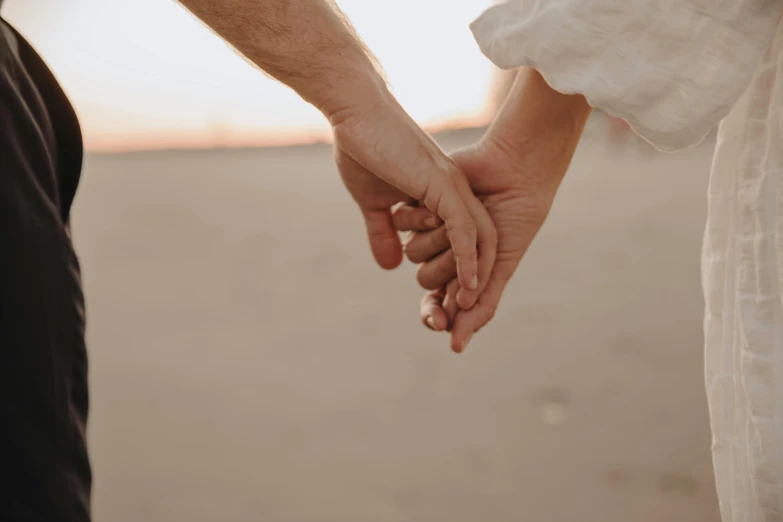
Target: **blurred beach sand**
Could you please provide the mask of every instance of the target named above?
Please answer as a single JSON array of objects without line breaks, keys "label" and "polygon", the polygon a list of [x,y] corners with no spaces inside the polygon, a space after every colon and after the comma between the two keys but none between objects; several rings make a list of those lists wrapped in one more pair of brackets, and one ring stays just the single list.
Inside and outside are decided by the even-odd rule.
[{"label": "blurred beach sand", "polygon": [[[462,357],[449,352],[446,336],[425,331],[418,321],[419,290],[411,264],[387,274],[373,264],[358,211],[337,178],[329,145],[266,149],[156,152],[89,156],[74,211],[74,237],[82,262],[87,300],[92,402],[89,432],[95,477],[94,520],[118,522],[158,521],[391,522],[402,521],[717,522],[702,366],[702,301],[698,269],[711,143],[669,156],[641,144],[617,145],[594,129],[585,137],[548,220],[509,287],[494,322],[479,334]],[[438,138],[447,150],[477,139],[479,130],[445,132]]]}]

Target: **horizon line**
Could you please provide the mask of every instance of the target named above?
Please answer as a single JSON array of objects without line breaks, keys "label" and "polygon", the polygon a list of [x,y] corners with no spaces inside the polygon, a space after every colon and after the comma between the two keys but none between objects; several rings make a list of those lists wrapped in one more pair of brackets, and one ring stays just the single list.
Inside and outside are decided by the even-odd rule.
[{"label": "horizon line", "polygon": [[[238,131],[224,130],[217,132],[213,129],[198,131],[192,131],[153,133],[127,133],[107,137],[105,133],[96,138],[95,133],[84,135],[85,153],[103,155],[168,151],[270,148],[282,148],[332,143],[331,131],[327,129],[310,129],[275,131],[271,130],[257,131]],[[491,118],[487,110],[479,114],[450,118],[446,121],[420,124],[427,133],[434,134],[457,130],[485,128]]]}]

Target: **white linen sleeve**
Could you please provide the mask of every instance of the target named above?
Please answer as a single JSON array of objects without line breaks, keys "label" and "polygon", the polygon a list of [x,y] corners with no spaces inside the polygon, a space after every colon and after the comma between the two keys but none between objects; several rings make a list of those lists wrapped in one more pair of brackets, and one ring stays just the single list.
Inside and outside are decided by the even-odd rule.
[{"label": "white linen sleeve", "polygon": [[626,120],[637,133],[660,149],[674,150],[697,143],[726,115],[748,86],[765,49],[775,33],[783,8],[782,0],[509,0],[490,8],[470,25],[483,54],[504,70],[527,65],[537,69],[554,90],[567,94],[582,93],[591,105]]}]

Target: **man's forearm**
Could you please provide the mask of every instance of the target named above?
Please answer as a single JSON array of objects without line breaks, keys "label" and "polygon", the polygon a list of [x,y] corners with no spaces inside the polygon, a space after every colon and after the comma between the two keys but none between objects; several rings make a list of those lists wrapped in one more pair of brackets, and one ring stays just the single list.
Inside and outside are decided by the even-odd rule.
[{"label": "man's forearm", "polygon": [[292,88],[303,98],[314,105],[328,117],[357,104],[371,103],[387,93],[385,84],[370,55],[338,8],[329,0],[180,0],[180,2],[248,59],[269,74]]}]

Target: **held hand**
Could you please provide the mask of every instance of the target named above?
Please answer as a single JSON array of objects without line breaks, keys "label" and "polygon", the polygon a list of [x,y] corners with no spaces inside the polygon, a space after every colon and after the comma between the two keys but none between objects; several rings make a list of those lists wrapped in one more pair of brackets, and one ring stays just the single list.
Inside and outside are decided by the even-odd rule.
[{"label": "held hand", "polygon": [[508,153],[498,142],[487,137],[475,145],[455,152],[451,157],[463,170],[476,194],[485,206],[497,229],[498,237],[497,257],[484,292],[479,297],[475,307],[469,311],[462,310],[454,297],[455,285],[449,282],[454,278],[454,268],[442,228],[415,234],[406,245],[406,254],[411,261],[421,264],[417,276],[419,283],[429,291],[422,300],[420,310],[422,323],[435,330],[451,330],[451,350],[462,352],[473,335],[491,320],[494,315],[505,287],[547,216],[557,187],[532,182],[523,174],[530,165],[524,165],[520,158]]},{"label": "held hand", "polygon": [[524,165],[520,158],[508,153],[501,144],[488,137],[474,145],[455,152],[452,157],[465,173],[471,186],[490,214],[498,234],[497,257],[485,289],[472,310],[462,310],[454,295],[456,288],[452,281],[455,273],[452,255],[443,228],[415,233],[406,245],[406,255],[412,262],[421,263],[416,278],[424,288],[430,290],[422,299],[420,312],[423,323],[434,330],[451,330],[451,348],[458,353],[464,350],[472,335],[492,319],[500,301],[503,290],[548,214],[557,186],[532,182],[523,174],[530,165]]},{"label": "held hand", "polygon": [[413,262],[422,262],[418,274],[420,284],[431,291],[422,300],[420,310],[422,321],[433,330],[451,330],[451,347],[456,352],[463,351],[471,336],[493,318],[506,285],[548,214],[558,187],[568,168],[591,109],[585,98],[578,95],[566,95],[553,90],[534,69],[522,68],[506,101],[484,137],[475,145],[456,152],[452,158],[465,173],[472,188],[490,213],[498,234],[497,258],[485,289],[474,308],[467,312],[454,297],[455,285],[448,282],[454,277],[454,267],[443,230],[415,233],[406,246],[406,253]]},{"label": "held hand", "polygon": [[[372,251],[379,265],[386,269],[396,268],[402,260],[402,248],[397,229],[431,230],[441,225],[446,245],[450,246],[455,264],[452,276],[456,275],[461,287],[455,297],[463,309],[471,309],[485,286],[495,260],[497,237],[493,223],[486,210],[472,192],[463,172],[408,116],[394,101],[376,104],[368,110],[338,114],[331,117],[335,143],[335,158],[343,181],[363,214]],[[393,219],[391,207],[401,202],[410,204]]]}]

